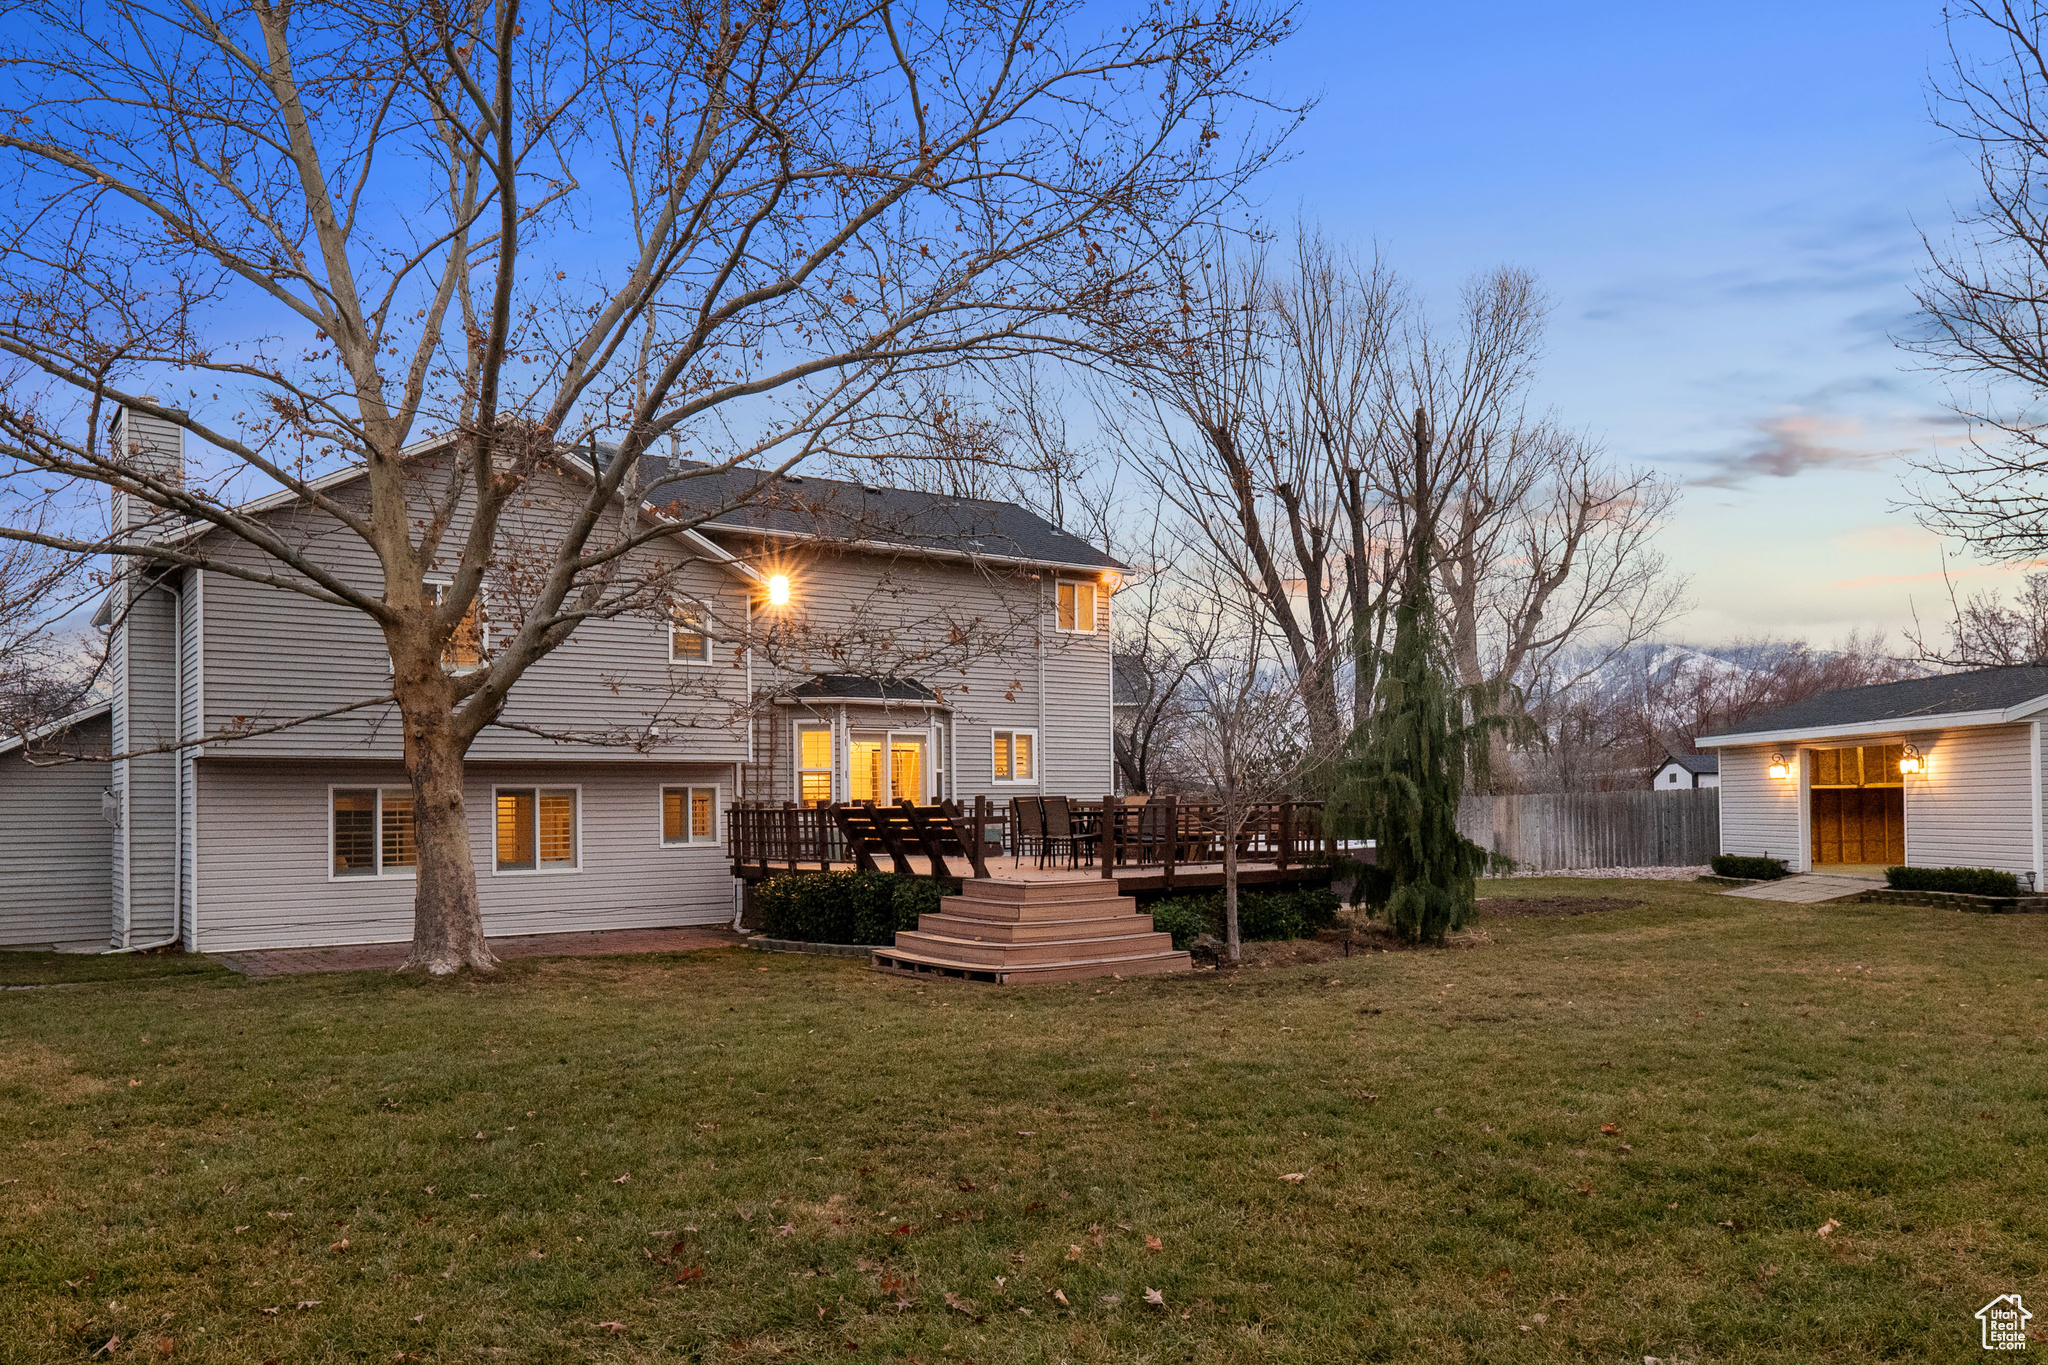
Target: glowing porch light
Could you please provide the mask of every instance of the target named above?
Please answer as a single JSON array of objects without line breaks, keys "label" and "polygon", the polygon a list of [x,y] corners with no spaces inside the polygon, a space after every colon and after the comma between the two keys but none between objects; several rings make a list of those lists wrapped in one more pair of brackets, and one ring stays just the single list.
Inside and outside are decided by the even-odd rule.
[{"label": "glowing porch light", "polygon": [[791,596],[790,581],[787,575],[777,574],[768,579],[768,598],[770,605],[779,607],[788,605]]},{"label": "glowing porch light", "polygon": [[1775,780],[1782,780],[1788,777],[1790,767],[1781,755],[1774,754],[1768,769],[1769,776]]},{"label": "glowing porch light", "polygon": [[1917,774],[1923,772],[1923,758],[1914,746],[1909,745],[1904,748],[1903,756],[1899,762],[1899,769],[1902,775]]}]

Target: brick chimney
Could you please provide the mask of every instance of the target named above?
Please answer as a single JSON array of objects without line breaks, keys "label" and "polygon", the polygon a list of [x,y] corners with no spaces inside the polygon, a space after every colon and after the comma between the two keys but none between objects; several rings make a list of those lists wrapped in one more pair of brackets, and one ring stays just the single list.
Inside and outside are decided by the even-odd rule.
[{"label": "brick chimney", "polygon": [[[182,486],[185,478],[184,429],[162,419],[125,407],[118,409],[111,424],[110,441],[115,460],[137,472]],[[144,525],[164,514],[151,503],[117,490],[114,495],[113,522],[116,530]]]}]

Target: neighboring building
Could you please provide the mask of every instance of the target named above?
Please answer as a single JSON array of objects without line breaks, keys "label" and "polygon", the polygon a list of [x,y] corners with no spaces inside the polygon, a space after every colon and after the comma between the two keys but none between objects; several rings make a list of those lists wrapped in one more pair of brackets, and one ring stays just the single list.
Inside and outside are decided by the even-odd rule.
[{"label": "neighboring building", "polygon": [[[493,935],[724,922],[735,912],[722,815],[734,800],[878,800],[1114,790],[1109,610],[1117,563],[1019,507],[815,479],[776,479],[749,472],[690,478],[657,460],[640,515],[655,521],[756,496],[759,502],[652,543],[678,585],[674,613],[591,620],[522,678],[500,720],[471,747],[467,799],[485,930]],[[412,935],[411,807],[394,707],[382,705],[266,733],[266,727],[385,693],[390,667],[380,632],[362,614],[218,571],[174,570],[132,578],[109,599],[111,703],[73,742],[122,761],[32,768],[0,745],[0,943],[48,943],[96,937],[123,948],[173,940],[199,952],[403,940]],[[300,537],[328,537],[327,564],[371,587],[382,583],[368,549],[322,512],[284,495],[250,506]],[[118,439],[149,458],[183,461],[178,429],[124,412]],[[557,501],[539,484],[524,517],[566,516],[589,469],[564,462]],[[177,531],[215,558],[254,560],[254,551],[206,527]],[[353,470],[321,482],[328,497],[349,497]],[[770,605],[771,580],[787,580],[788,605]],[[415,458],[423,478],[440,456],[430,449]],[[489,602],[475,647],[490,648]]]},{"label": "neighboring building", "polygon": [[2048,718],[2048,667],[2008,667],[1951,674],[1835,691],[1748,720],[1735,732],[1698,737],[1695,744],[1719,750],[1721,761],[1720,827],[1723,853],[1781,857],[1796,870],[1843,866],[1973,866],[2010,871],[2037,886],[2043,884],[2043,720]]},{"label": "neighboring building", "polygon": [[1652,785],[1654,790],[1662,791],[1719,787],[1720,760],[1717,754],[1671,754],[1654,774]]}]

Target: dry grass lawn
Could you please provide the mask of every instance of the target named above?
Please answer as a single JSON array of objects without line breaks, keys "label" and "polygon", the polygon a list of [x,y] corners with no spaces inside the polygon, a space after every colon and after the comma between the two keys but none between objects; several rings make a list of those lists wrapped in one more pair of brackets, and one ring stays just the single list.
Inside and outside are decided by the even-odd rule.
[{"label": "dry grass lawn", "polygon": [[0,984],[88,983],[0,995],[0,1361],[793,1361],[1129,1361],[1840,1362],[1975,1359],[1979,1305],[2018,1290],[2048,1325],[2047,918],[1742,902],[1687,884],[1514,880],[1516,901],[1573,900],[1485,918],[1458,949],[1284,959],[1234,973],[1013,989],[889,979],[842,960],[720,951],[672,957],[515,962],[489,983],[419,984],[373,973],[247,981],[196,962],[0,957]]}]

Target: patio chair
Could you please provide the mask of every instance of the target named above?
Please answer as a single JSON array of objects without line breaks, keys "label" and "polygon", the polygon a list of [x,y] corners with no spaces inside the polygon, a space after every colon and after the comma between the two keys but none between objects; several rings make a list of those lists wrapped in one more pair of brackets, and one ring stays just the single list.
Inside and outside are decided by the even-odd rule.
[{"label": "patio chair", "polygon": [[1099,832],[1085,832],[1076,825],[1068,798],[1064,796],[1047,796],[1042,799],[1044,807],[1044,834],[1040,864],[1044,865],[1045,856],[1063,849],[1068,857],[1070,867],[1078,865],[1083,846],[1089,849],[1092,861],[1094,844],[1101,838]]},{"label": "patio chair", "polygon": [[1035,796],[1018,796],[1011,799],[1012,817],[1011,826],[1013,863],[1020,862],[1022,857],[1036,854],[1043,861],[1045,832],[1039,798]]},{"label": "patio chair", "polygon": [[1166,862],[1176,838],[1176,810],[1171,802],[1148,803],[1138,809],[1136,820],[1136,849],[1128,859],[1140,866]]}]

